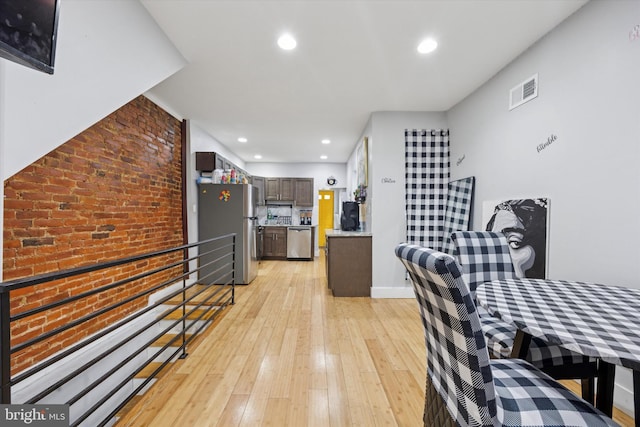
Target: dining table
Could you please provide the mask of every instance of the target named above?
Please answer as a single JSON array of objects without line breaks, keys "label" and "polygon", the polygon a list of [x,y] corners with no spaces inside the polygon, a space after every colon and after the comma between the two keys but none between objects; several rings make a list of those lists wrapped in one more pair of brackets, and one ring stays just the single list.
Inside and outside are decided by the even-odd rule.
[{"label": "dining table", "polygon": [[640,426],[640,289],[626,287],[574,281],[524,278],[489,281],[478,286],[476,292],[476,303],[484,308],[493,316],[516,326],[517,332],[512,357],[521,357],[526,354],[531,337],[538,337],[550,343],[559,345],[573,351],[598,359],[598,373],[596,406],[607,415],[612,416],[615,370],[616,365],[632,369],[633,375],[635,426]]}]

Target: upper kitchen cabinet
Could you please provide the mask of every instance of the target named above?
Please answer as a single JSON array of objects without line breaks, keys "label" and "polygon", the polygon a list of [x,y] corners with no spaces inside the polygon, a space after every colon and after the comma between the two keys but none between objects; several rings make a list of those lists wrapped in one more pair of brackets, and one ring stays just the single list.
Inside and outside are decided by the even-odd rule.
[{"label": "upper kitchen cabinet", "polygon": [[202,171],[209,172],[213,171],[217,169],[231,169],[233,165],[229,161],[219,154],[212,152],[196,152],[196,170]]},{"label": "upper kitchen cabinet", "polygon": [[265,199],[269,201],[289,201],[293,202],[295,199],[295,193],[294,178],[265,178]]},{"label": "upper kitchen cabinet", "polygon": [[218,153],[212,152],[196,152],[196,170],[203,172],[211,172],[217,169],[225,170],[229,170],[233,169],[245,176],[249,176],[248,173]]},{"label": "upper kitchen cabinet", "polygon": [[303,207],[313,207],[314,203],[313,178],[295,178],[295,205]]},{"label": "upper kitchen cabinet", "polygon": [[280,200],[288,200],[295,201],[295,178],[280,178]]},{"label": "upper kitchen cabinet", "polygon": [[258,205],[264,205],[265,203],[265,179],[266,178],[262,177],[253,176],[252,179],[252,185],[256,187],[258,190]]},{"label": "upper kitchen cabinet", "polygon": [[265,178],[265,200],[274,201],[279,200],[280,192],[280,178]]},{"label": "upper kitchen cabinet", "polygon": [[281,201],[292,202],[295,206],[306,207],[314,207],[313,186],[313,178],[264,178],[265,182],[265,188],[264,192],[266,201]]},{"label": "upper kitchen cabinet", "polygon": [[224,170],[237,169],[234,164],[227,160],[227,159],[220,155],[216,154],[216,158],[215,163],[216,168],[214,169],[220,169]]},{"label": "upper kitchen cabinet", "polygon": [[212,152],[195,152],[196,160],[196,170],[201,171],[210,172],[216,169],[216,154]]}]

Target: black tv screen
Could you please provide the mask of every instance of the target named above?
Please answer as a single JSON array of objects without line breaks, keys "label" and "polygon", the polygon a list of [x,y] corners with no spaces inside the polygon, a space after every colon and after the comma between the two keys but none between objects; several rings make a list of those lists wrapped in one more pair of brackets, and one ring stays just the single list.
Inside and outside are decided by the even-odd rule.
[{"label": "black tv screen", "polygon": [[59,0],[0,0],[0,56],[23,65],[48,73],[53,74],[54,66],[57,26],[59,7]]}]

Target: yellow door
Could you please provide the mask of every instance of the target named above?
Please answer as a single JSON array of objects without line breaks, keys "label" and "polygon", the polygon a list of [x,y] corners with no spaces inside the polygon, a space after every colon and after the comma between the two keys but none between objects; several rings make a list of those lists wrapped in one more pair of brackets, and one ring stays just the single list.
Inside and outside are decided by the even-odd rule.
[{"label": "yellow door", "polygon": [[325,229],[333,229],[334,225],[334,192],[331,190],[319,190],[319,203],[318,201],[319,208],[319,222],[318,247],[326,247],[326,238]]}]

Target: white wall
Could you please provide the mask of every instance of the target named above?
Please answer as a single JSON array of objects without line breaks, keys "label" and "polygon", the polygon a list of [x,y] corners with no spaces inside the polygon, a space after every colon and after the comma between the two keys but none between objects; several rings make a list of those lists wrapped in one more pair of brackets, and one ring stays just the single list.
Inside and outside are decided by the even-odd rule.
[{"label": "white wall", "polygon": [[189,120],[189,128],[191,129],[190,136],[190,151],[193,155],[196,152],[214,152],[218,153],[239,167],[245,168],[245,162],[214,137],[209,134],[199,126],[196,122]]},{"label": "white wall", "polygon": [[406,241],[405,190],[405,139],[404,135],[405,129],[448,129],[445,113],[439,112],[376,112],[372,114],[369,141],[369,183],[367,199],[371,216],[371,225],[370,230],[373,234],[373,279],[371,297],[394,297],[413,298],[413,291],[409,283],[405,281],[405,270],[395,256],[394,249],[401,242]]},{"label": "white wall", "polygon": [[[640,288],[640,251],[637,244],[640,238],[640,176],[638,167],[640,154],[640,40],[630,40],[630,32],[640,21],[640,1],[591,1],[527,51],[477,91],[447,113],[451,133],[452,178],[476,175],[474,228],[479,230],[481,201],[524,196],[545,196],[550,197],[549,278],[577,280]],[[508,111],[508,93],[511,88],[535,73],[539,73],[539,96],[512,111]],[[631,379],[627,370],[618,369],[616,405],[629,410],[631,406]],[[553,134],[558,138],[542,150],[537,148]],[[454,165],[463,158],[460,167]]]},{"label": "white wall", "polygon": [[81,0],[65,0],[61,2],[54,75],[50,75],[1,59],[5,66],[5,77],[0,83],[0,97],[5,105],[3,125],[1,129],[4,151],[2,160],[4,180],[41,157],[185,66],[185,61],[141,4],[137,1]]},{"label": "white wall", "polygon": [[[629,31],[639,22],[640,1],[594,2],[588,4],[514,62],[478,91],[450,111],[448,117],[452,133],[452,160],[465,157],[459,168],[454,168],[456,177],[476,175],[476,202],[515,196],[548,196],[550,200],[550,234],[549,277],[576,280],[597,281],[640,288],[640,254],[636,243],[640,237],[640,175],[637,170],[640,159],[640,40],[629,41]],[[509,112],[507,106],[509,89],[535,72],[539,73],[539,97]],[[603,251],[609,251],[606,269],[593,259]],[[558,139],[538,152],[538,145],[544,143],[553,134]],[[480,226],[480,211],[476,209],[473,223]]]}]

